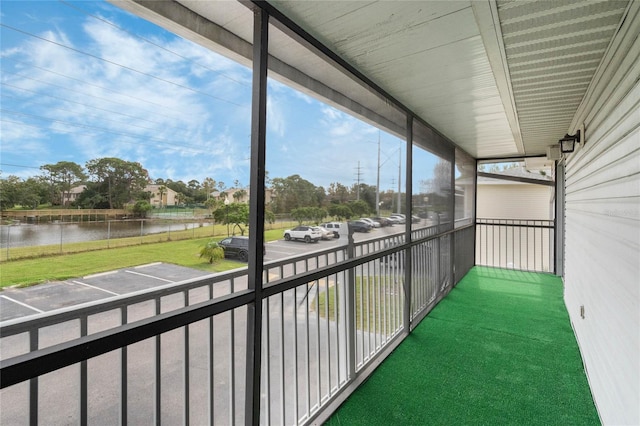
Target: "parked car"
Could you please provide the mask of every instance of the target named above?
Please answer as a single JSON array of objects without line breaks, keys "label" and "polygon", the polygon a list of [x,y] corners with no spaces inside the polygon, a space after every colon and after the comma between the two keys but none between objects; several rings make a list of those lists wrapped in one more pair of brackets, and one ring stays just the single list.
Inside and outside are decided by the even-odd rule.
[{"label": "parked car", "polygon": [[218,243],[223,248],[225,257],[233,257],[237,258],[242,261],[248,261],[249,238],[241,236],[237,237],[227,237]]},{"label": "parked car", "polygon": [[320,231],[322,235],[322,238],[320,239],[326,240],[335,238],[334,237],[334,232],[327,229],[321,226],[316,226],[318,227],[312,227]]},{"label": "parked car", "polygon": [[374,217],[373,220],[379,223],[381,227],[392,226],[393,224],[394,223],[390,220],[386,218],[382,217]]},{"label": "parked car", "polygon": [[329,222],[327,223],[323,223],[318,226],[320,226],[328,230],[333,232],[335,238],[339,238],[340,236],[340,229],[344,227],[344,223],[336,222]]},{"label": "parked car", "polygon": [[360,218],[360,220],[365,222],[371,225],[372,228],[378,228],[381,226],[380,223],[373,220],[369,218]]},{"label": "parked car", "polygon": [[400,224],[401,223],[400,218],[392,216],[386,218],[388,221],[394,225],[396,224]]},{"label": "parked car", "polygon": [[313,229],[316,227],[301,225],[289,230],[284,230],[284,238],[286,241],[295,240],[303,240],[308,243],[312,242],[318,242],[322,237],[322,232],[318,229]]},{"label": "parked car", "polygon": [[369,232],[372,228],[370,224],[364,221],[360,220],[357,220],[349,222],[349,226],[353,229],[354,232]]},{"label": "parked car", "polygon": [[401,214],[394,214],[389,217],[392,218],[398,221],[398,223],[403,224],[404,224],[406,223],[406,219],[405,215]]},{"label": "parked car", "polygon": [[419,223],[421,220],[421,218],[417,216],[413,215],[412,214],[411,219],[412,223]]}]

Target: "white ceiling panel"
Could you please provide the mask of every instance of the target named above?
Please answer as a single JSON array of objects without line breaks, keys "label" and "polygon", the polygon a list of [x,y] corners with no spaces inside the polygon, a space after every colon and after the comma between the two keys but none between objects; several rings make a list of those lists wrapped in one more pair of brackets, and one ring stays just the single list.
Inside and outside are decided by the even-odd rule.
[{"label": "white ceiling panel", "polygon": [[[276,7],[377,84],[458,145],[473,155],[483,157],[491,154],[497,150],[506,151],[504,155],[516,155],[520,153],[514,140],[476,22],[470,2],[379,2],[361,5],[345,14],[341,7],[326,7],[326,2],[273,1]],[[492,136],[480,143],[480,134]]]}]

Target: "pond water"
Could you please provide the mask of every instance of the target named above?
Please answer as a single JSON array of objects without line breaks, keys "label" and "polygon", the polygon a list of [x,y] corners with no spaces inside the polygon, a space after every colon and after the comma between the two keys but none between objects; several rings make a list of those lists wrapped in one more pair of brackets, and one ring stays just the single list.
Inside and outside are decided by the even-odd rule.
[{"label": "pond water", "polygon": [[201,226],[201,223],[193,223],[140,220],[128,220],[124,221],[93,222],[73,223],[21,224],[0,226],[0,247],[25,247],[57,244],[68,243],[137,236],[164,232],[181,231]]}]

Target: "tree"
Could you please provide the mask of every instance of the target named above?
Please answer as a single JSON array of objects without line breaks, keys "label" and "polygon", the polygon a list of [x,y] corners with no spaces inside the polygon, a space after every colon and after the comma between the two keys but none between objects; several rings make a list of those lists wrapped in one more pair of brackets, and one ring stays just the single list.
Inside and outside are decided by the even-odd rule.
[{"label": "tree", "polygon": [[451,188],[452,184],[451,179],[451,164],[449,161],[441,160],[435,165],[434,169],[431,192],[436,194],[445,196],[451,193]]},{"label": "tree", "polygon": [[209,199],[205,201],[205,207],[209,210],[209,214],[212,215],[220,205],[220,202],[214,198],[209,198]]},{"label": "tree", "polygon": [[324,189],[321,187],[317,187],[310,182],[302,178],[298,175],[293,175],[286,178],[276,178],[272,179],[272,187],[274,195],[274,201],[273,203],[275,212],[280,213],[285,213],[300,207],[320,207],[325,198]]},{"label": "tree", "polygon": [[249,206],[244,203],[231,203],[223,208],[219,208],[213,213],[215,221],[227,224],[233,224],[234,231],[236,227],[240,229],[241,234],[243,236],[249,221]]},{"label": "tree", "polygon": [[151,204],[148,201],[144,200],[139,200],[132,206],[132,211],[136,217],[146,218],[144,217],[146,217],[148,213],[152,208]]},{"label": "tree", "polygon": [[79,195],[74,204],[83,208],[98,209],[109,208],[109,204],[105,194],[106,194],[105,185],[103,182],[88,182],[86,187]]},{"label": "tree", "polygon": [[350,193],[348,188],[344,185],[338,182],[334,182],[329,185],[328,194],[329,200],[333,202],[344,203],[350,199]]},{"label": "tree", "polygon": [[20,204],[20,186],[22,182],[20,178],[14,175],[11,175],[4,179],[0,179],[0,210],[3,211],[14,207],[15,205]]},{"label": "tree", "polygon": [[66,161],[62,161],[55,164],[47,164],[40,167],[40,169],[46,172],[44,177],[51,185],[52,203],[63,205],[69,205],[71,201],[70,198],[70,190],[78,183],[87,178],[82,167],[77,163]]},{"label": "tree", "polygon": [[215,260],[219,260],[224,259],[224,252],[223,248],[219,246],[217,242],[211,239],[200,251],[200,258],[208,258],[209,263],[213,263]]},{"label": "tree", "polygon": [[265,222],[271,224],[269,225],[273,225],[275,223],[276,217],[274,213],[270,210],[266,210],[265,208],[264,214],[264,218]]},{"label": "tree", "polygon": [[247,191],[244,189],[239,189],[233,193],[233,197],[236,202],[238,202],[247,195]]},{"label": "tree", "polygon": [[164,196],[167,192],[167,187],[164,185],[160,185],[158,188],[158,192],[160,200],[160,208],[162,208],[164,203],[165,205],[167,204],[164,202]]},{"label": "tree", "polygon": [[131,162],[115,158],[100,158],[87,162],[86,167],[93,181],[99,184],[97,188],[108,202],[108,208],[121,208],[133,199],[133,194],[141,192],[149,181],[148,173],[138,162]]},{"label": "tree", "polygon": [[346,220],[350,219],[353,215],[353,213],[348,205],[344,204],[332,204],[329,208],[329,215],[334,216],[338,220]]},{"label": "tree", "polygon": [[24,181],[15,175],[11,175],[4,179],[0,179],[0,210],[6,210],[18,206],[34,209],[38,207],[47,196],[49,192],[49,184],[40,177],[32,177]]},{"label": "tree", "polygon": [[358,200],[348,203],[348,205],[353,214],[357,216],[363,216],[368,214],[371,210],[369,204],[363,200]]},{"label": "tree", "polygon": [[205,195],[205,200],[209,200],[211,195],[211,193],[216,187],[216,181],[210,177],[206,177],[203,181],[202,185],[202,189],[204,190],[206,197]]}]

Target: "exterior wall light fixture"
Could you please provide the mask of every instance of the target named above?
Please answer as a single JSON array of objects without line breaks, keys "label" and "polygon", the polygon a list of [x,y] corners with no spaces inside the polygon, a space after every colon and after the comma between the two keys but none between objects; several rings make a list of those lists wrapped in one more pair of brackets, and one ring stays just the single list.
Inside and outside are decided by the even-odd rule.
[{"label": "exterior wall light fixture", "polygon": [[560,147],[562,153],[570,153],[574,152],[575,148],[575,144],[580,141],[580,130],[578,130],[575,135],[566,134],[563,138],[559,140]]}]

